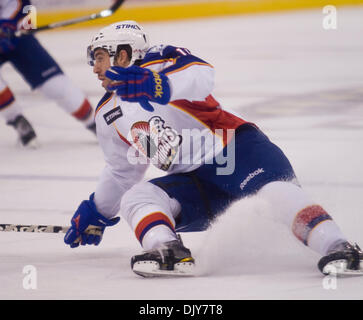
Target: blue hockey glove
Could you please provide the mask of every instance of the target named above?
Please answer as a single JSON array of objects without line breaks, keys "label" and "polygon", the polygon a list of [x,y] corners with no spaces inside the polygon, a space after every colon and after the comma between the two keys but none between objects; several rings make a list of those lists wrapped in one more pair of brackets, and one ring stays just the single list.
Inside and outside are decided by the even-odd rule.
[{"label": "blue hockey glove", "polygon": [[112,226],[119,222],[120,218],[119,217],[108,219],[102,215],[98,212],[94,202],[94,193],[91,195],[89,200],[85,200],[82,202],[72,218],[71,223],[71,227],[67,232],[64,238],[64,242],[72,248],[78,247],[79,244],[84,245],[88,244],[89,245],[98,245],[102,239],[102,237],[106,226]]},{"label": "blue hockey glove", "polygon": [[136,66],[132,66],[128,68],[124,68],[115,66],[106,71],[105,76],[114,81],[107,87],[111,91],[116,90],[116,94],[120,96],[122,100],[133,102],[139,102],[144,109],[148,111],[153,111],[154,109],[149,102],[149,101],[164,105],[170,101],[170,88],[167,76],[147,69]]},{"label": "blue hockey glove", "polygon": [[15,37],[15,33],[17,29],[17,24],[15,20],[5,19],[0,19],[0,54],[6,54],[12,50],[14,50],[16,46],[18,41],[18,37]]}]

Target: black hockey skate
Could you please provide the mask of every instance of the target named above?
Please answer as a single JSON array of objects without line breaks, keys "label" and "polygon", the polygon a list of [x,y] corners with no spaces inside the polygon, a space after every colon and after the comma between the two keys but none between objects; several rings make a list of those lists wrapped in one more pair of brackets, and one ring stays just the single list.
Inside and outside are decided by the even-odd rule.
[{"label": "black hockey skate", "polygon": [[180,239],[164,243],[160,248],[148,251],[140,255],[133,256],[131,260],[131,269],[137,274],[144,277],[163,277],[186,276],[193,276],[195,264],[194,258],[192,257],[189,249],[185,248],[183,244]]},{"label": "black hockey skate", "polygon": [[321,272],[325,275],[350,276],[363,276],[363,253],[357,244],[353,245],[347,242],[343,242],[338,245],[329,251],[327,255],[320,259],[318,263],[318,267]]},{"label": "black hockey skate", "polygon": [[31,125],[26,118],[22,115],[19,115],[12,121],[7,122],[7,124],[14,127],[18,134],[19,138],[20,141],[23,146],[32,147],[37,147],[36,136],[35,132]]},{"label": "black hockey skate", "polygon": [[86,127],[86,128],[92,132],[92,133],[96,135],[96,123],[92,123],[92,124]]}]

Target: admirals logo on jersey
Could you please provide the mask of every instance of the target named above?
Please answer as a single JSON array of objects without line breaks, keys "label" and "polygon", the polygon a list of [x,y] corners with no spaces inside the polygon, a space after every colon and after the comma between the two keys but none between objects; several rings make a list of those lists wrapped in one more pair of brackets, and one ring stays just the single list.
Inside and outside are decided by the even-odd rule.
[{"label": "admirals logo on jersey", "polygon": [[148,157],[155,166],[163,170],[168,170],[176,156],[179,147],[182,141],[182,136],[177,133],[177,131],[165,125],[165,121],[159,115],[151,118],[148,122],[138,122],[133,124],[131,128],[131,135],[136,148],[141,151],[144,155]]},{"label": "admirals logo on jersey", "polygon": [[107,124],[108,125],[109,125],[116,120],[122,116],[123,114],[121,110],[120,106],[117,107],[104,114],[103,116]]}]

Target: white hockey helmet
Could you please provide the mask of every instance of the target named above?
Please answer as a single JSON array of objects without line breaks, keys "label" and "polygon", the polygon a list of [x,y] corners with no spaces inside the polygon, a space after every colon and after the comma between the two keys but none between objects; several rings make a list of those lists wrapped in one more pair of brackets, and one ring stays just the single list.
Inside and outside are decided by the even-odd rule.
[{"label": "white hockey helmet", "polygon": [[115,23],[102,29],[92,38],[90,46],[88,46],[87,51],[88,64],[92,66],[94,65],[94,53],[96,49],[101,48],[105,49],[111,57],[115,56],[119,45],[130,45],[132,51],[132,55],[130,63],[130,66],[134,64],[135,60],[143,59],[149,47],[148,37],[141,26],[134,21],[129,20]]}]

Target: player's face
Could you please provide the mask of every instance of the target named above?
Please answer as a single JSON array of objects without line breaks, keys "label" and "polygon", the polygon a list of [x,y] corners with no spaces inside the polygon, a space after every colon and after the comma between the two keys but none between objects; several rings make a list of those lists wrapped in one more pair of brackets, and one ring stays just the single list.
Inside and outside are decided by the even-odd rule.
[{"label": "player's face", "polygon": [[94,54],[95,61],[94,62],[93,72],[98,75],[98,79],[102,81],[102,86],[106,89],[107,85],[111,81],[105,77],[105,73],[111,66],[110,57],[107,51],[102,49],[96,49],[95,53]]}]

